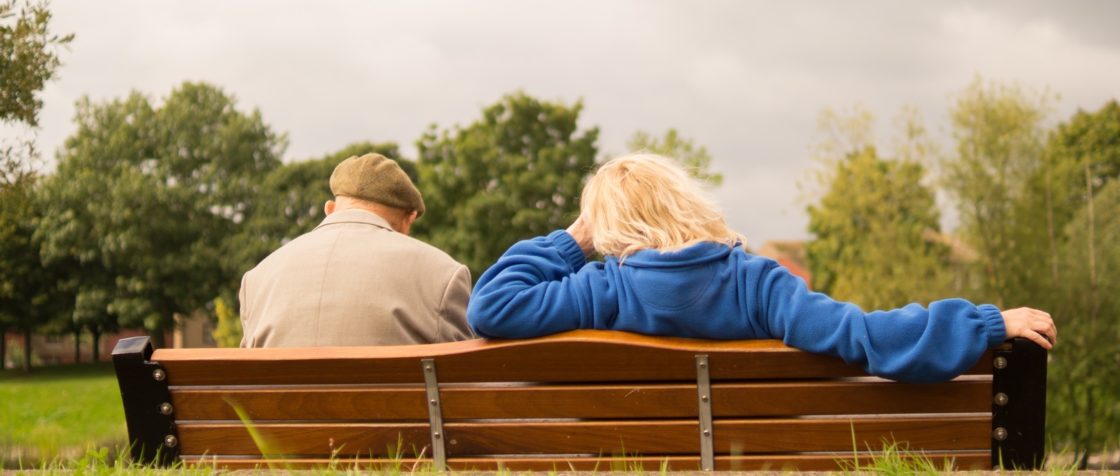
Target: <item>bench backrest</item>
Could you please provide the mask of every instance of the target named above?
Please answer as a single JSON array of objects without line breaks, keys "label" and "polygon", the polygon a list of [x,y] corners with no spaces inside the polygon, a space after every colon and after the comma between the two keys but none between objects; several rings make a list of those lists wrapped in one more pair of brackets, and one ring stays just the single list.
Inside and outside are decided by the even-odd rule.
[{"label": "bench backrest", "polygon": [[145,337],[122,340],[113,351],[135,459],[151,462],[215,463],[224,467],[335,465],[433,465],[458,469],[632,469],[640,464],[646,469],[831,469],[877,453],[889,442],[936,460],[952,458],[958,468],[1038,467],[1042,460],[1046,351],[1020,339],[986,354],[974,368],[955,381],[925,385],[903,384],[870,377],[839,359],[801,352],[774,341],[700,341],[600,331],[576,331],[539,339],[512,341],[473,341],[419,346],[258,349],[153,349]]}]

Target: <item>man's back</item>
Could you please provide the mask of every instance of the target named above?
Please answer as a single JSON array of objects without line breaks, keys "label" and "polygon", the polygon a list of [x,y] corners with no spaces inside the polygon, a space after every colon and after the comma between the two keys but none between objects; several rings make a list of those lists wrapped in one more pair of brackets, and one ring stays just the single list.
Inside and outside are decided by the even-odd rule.
[{"label": "man's back", "polygon": [[469,270],[440,250],[392,230],[387,221],[371,212],[349,209],[330,214],[315,230],[296,239],[277,250],[244,276],[241,288],[241,313],[244,332],[242,347],[344,346],[419,344],[460,340],[472,337],[465,318],[465,309],[470,290]]}]

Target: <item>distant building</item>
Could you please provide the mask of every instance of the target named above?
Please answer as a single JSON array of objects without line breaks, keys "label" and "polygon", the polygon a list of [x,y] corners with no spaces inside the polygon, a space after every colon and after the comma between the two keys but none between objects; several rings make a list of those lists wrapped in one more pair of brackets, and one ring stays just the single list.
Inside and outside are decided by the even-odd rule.
[{"label": "distant building", "polygon": [[768,241],[763,244],[755,254],[773,259],[786,268],[793,274],[802,278],[811,289],[812,283],[812,277],[807,260],[807,254],[805,249],[806,241],[790,241]]},{"label": "distant building", "polygon": [[[212,337],[213,321],[206,312],[197,312],[189,316],[175,315],[175,329],[164,334],[164,341],[169,347],[180,348],[216,347]],[[75,344],[73,334],[41,334],[37,333],[32,335],[32,365],[39,366],[71,364],[75,362]],[[16,368],[22,365],[25,339],[22,333],[10,331],[4,335],[6,352],[2,368]],[[98,361],[111,361],[111,352],[120,339],[151,334],[143,329],[123,329],[116,333],[104,333],[99,338]],[[78,353],[81,362],[93,362],[93,346],[91,334],[83,332]]]}]

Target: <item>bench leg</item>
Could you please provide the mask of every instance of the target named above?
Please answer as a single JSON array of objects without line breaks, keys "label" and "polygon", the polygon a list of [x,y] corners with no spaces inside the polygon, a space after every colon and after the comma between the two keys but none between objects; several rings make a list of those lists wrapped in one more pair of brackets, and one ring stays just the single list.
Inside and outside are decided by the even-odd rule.
[{"label": "bench leg", "polygon": [[1018,338],[997,348],[993,354],[992,466],[1010,469],[1040,469],[1044,463],[1047,351],[1027,339]]},{"label": "bench leg", "polygon": [[112,356],[124,407],[129,437],[131,455],[134,461],[147,465],[171,466],[179,458],[179,444],[166,371],[158,364],[149,360],[153,352],[153,346],[147,336],[123,339],[119,341],[112,352]]}]

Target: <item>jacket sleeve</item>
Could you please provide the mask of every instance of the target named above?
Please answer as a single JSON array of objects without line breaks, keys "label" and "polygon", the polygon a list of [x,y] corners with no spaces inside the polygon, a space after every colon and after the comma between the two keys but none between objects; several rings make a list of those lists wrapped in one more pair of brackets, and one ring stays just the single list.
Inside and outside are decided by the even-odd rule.
[{"label": "jacket sleeve", "polygon": [[445,288],[440,305],[440,314],[437,319],[437,338],[442,342],[458,341],[473,338],[474,336],[467,322],[466,315],[466,309],[470,294],[470,273],[468,268],[460,265],[457,270],[453,273]]},{"label": "jacket sleeve", "polygon": [[567,231],[559,230],[548,235],[518,242],[482,275],[475,287],[467,312],[468,322],[479,336],[494,338],[529,338],[582,328],[593,328],[613,318],[617,311],[612,312],[614,299],[598,262],[588,266],[582,251]]},{"label": "jacket sleeve", "polygon": [[992,305],[975,305],[963,299],[950,299],[932,302],[928,309],[916,303],[894,310],[865,312],[852,303],[838,302],[823,294],[809,291],[803,281],[775,263],[759,276],[759,309],[772,337],[781,339],[788,345],[807,351],[838,356],[848,363],[860,365],[870,374],[906,382],[934,382],[952,379],[975,365],[983,352],[1005,340],[1006,332],[1000,310]]}]

